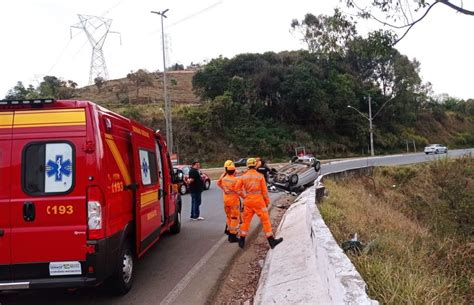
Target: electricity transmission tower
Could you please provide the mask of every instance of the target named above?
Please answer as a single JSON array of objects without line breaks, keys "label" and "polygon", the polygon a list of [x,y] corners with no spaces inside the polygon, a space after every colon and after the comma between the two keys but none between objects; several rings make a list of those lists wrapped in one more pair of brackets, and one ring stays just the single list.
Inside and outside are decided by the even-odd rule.
[{"label": "electricity transmission tower", "polygon": [[[78,15],[80,22],[72,26],[71,27],[71,39],[72,37],[72,28],[75,28],[83,30],[92,46],[92,55],[90,67],[89,81],[89,85],[93,84],[95,77],[101,77],[106,81],[108,78],[108,73],[104,55],[102,48],[109,33],[120,34],[119,32],[110,31],[110,27],[112,22],[112,19],[102,17],[86,15],[82,15]],[[120,37],[120,44],[121,42],[121,35]]]}]

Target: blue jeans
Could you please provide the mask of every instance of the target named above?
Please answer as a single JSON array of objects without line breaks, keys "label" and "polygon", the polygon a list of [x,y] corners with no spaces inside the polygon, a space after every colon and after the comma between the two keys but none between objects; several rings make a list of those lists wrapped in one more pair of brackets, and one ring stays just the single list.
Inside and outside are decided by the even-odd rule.
[{"label": "blue jeans", "polygon": [[200,215],[201,196],[201,192],[198,192],[194,193],[190,193],[191,197],[191,218],[198,218]]}]

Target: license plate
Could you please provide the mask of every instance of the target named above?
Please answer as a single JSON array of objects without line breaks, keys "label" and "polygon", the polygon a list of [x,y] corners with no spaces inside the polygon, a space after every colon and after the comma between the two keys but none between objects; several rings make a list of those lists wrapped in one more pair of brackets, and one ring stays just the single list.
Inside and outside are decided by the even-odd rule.
[{"label": "license plate", "polygon": [[49,267],[50,276],[55,276],[74,275],[80,275],[82,274],[81,270],[81,266],[80,262],[76,261],[68,261],[64,262],[50,262]]}]

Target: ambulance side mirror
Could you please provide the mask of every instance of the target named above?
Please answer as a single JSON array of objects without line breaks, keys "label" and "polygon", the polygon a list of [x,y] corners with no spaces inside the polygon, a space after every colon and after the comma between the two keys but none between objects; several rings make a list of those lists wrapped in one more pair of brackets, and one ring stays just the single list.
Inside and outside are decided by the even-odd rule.
[{"label": "ambulance side mirror", "polygon": [[178,172],[174,174],[174,182],[177,183],[182,183],[184,180],[184,176],[182,172]]}]

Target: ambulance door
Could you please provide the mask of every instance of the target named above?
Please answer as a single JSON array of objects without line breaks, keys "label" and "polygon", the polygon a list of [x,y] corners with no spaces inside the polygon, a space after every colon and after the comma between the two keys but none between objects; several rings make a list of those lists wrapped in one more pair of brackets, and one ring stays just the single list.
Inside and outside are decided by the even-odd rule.
[{"label": "ambulance door", "polygon": [[5,280],[10,280],[10,271],[11,257],[10,253],[11,245],[11,228],[10,209],[11,187],[11,175],[10,171],[11,167],[11,149],[13,112],[0,112],[0,281]]},{"label": "ambulance door", "polygon": [[88,180],[86,170],[86,153],[83,148],[86,141],[86,126],[85,109],[52,109],[15,111],[13,127],[11,183],[12,187],[11,212],[12,236],[11,240],[12,274],[13,279],[26,278],[36,278],[64,276],[77,276],[85,274],[87,219],[85,184]]},{"label": "ambulance door", "polygon": [[137,236],[136,240],[137,252],[141,255],[159,238],[161,231],[161,224],[160,189],[160,181],[158,173],[158,161],[156,153],[156,146],[153,134],[136,123],[132,122],[132,136],[133,156],[135,165],[136,197],[136,203],[135,207],[136,217],[136,228]]},{"label": "ambulance door", "polygon": [[165,199],[166,199],[164,187],[164,176],[163,169],[164,167],[162,162],[164,161],[161,155],[161,149],[158,142],[155,139],[155,151],[157,158],[157,165],[159,186],[159,194],[161,209],[161,225],[165,224],[166,219],[166,215],[169,215],[168,211],[166,211],[165,206]]}]

